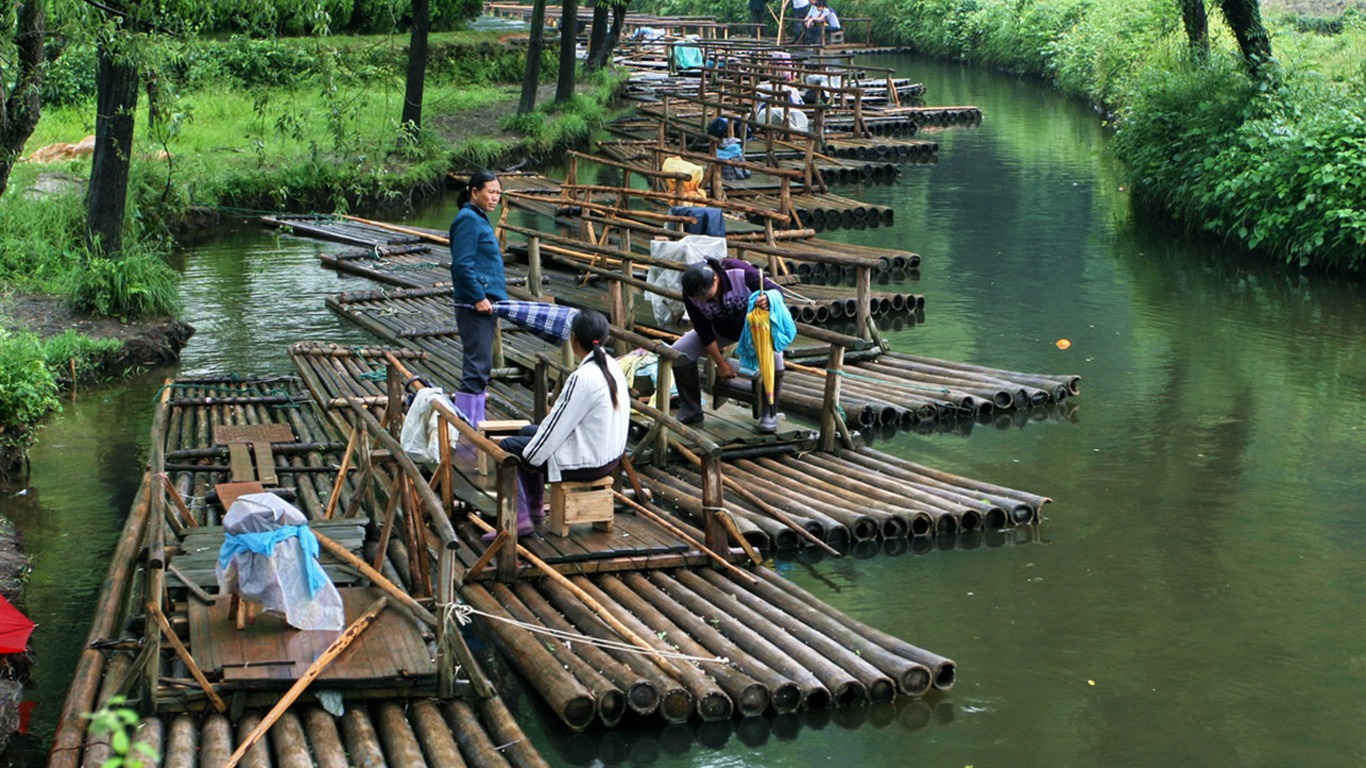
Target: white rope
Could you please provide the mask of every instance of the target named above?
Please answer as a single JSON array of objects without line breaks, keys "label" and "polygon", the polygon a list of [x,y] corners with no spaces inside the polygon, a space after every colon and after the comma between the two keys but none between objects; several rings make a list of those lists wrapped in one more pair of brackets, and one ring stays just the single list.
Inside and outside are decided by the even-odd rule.
[{"label": "white rope", "polygon": [[649,649],[625,642],[592,637],[576,633],[519,621],[515,619],[478,610],[468,604],[452,604],[446,606],[446,619],[453,611],[455,620],[462,626],[472,623],[471,616],[476,614],[484,617],[513,625],[534,633],[548,635],[564,641],[567,647],[574,642],[580,642],[598,647],[629,653],[658,656],[668,659],[701,663],[714,663],[729,664],[728,657],[703,657],[674,652]]}]

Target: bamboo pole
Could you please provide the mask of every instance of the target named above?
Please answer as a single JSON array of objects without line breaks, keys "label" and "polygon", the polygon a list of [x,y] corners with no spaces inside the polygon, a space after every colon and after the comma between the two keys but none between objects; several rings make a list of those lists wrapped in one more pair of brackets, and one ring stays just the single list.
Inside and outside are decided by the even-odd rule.
[{"label": "bamboo pole", "polygon": [[316,678],[362,633],[371,625],[378,615],[388,605],[388,597],[382,596],[375,601],[359,616],[326,648],[239,745],[223,768],[235,768],[245,754],[270,728]]},{"label": "bamboo pole", "polygon": [[[625,640],[647,651],[650,658],[666,672],[674,676],[678,675],[676,667],[661,655],[646,641],[621,622],[585,591],[554,569],[524,546],[518,543],[517,548],[520,556],[551,579],[568,589],[593,610]],[[469,519],[486,532],[495,530],[476,515],[470,515]]]}]

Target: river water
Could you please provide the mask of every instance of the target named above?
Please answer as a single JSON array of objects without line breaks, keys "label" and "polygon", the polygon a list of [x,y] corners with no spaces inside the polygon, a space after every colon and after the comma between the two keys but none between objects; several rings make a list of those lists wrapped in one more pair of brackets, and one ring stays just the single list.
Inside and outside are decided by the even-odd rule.
[{"label": "river water", "polygon": [[[1366,557],[1366,332],[1362,284],[1246,264],[1131,219],[1126,191],[1105,151],[1106,131],[1093,113],[1034,82],[897,55],[877,60],[927,85],[930,104],[978,104],[987,116],[978,128],[936,130],[942,157],[935,165],[907,166],[897,184],[836,191],[896,208],[896,226],[829,233],[829,237],[911,249],[925,257],[914,291],[926,295],[926,320],[888,335],[898,350],[1025,371],[1081,374],[1083,393],[1071,411],[939,433],[879,435],[877,447],[950,471],[1051,496],[1044,523],[1033,537],[944,539],[925,552],[859,552],[847,557],[781,559],[781,571],[838,609],[959,662],[958,687],[924,701],[723,725],[656,727],[654,721],[605,733],[568,735],[546,720],[533,696],[514,701],[552,764],[690,766],[1356,766],[1366,763]],[[41,759],[104,576],[106,560],[134,490],[155,393],[167,374],[288,372],[284,346],[300,338],[362,343],[368,338],[324,309],[323,296],[368,284],[319,269],[315,256],[325,245],[283,238],[245,224],[181,255],[188,320],[199,328],[177,370],[155,371],[121,386],[79,393],[42,433],[26,494],[0,499],[0,511],[18,523],[35,562],[26,607],[36,622],[35,735],[21,742],[14,764]],[[412,223],[445,227],[454,209],[449,199],[409,215]]]}]

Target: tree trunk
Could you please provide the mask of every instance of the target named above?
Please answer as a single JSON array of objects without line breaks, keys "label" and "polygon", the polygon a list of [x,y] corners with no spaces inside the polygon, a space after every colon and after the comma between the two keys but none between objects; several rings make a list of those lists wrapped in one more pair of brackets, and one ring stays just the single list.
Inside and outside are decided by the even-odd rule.
[{"label": "tree trunk", "polygon": [[134,114],[138,98],[139,82],[137,66],[124,55],[110,50],[106,44],[99,50],[97,70],[97,110],[94,148],[87,200],[86,244],[91,253],[101,253],[108,257],[116,257],[121,251],[123,230],[134,129]]},{"label": "tree trunk", "polygon": [[6,83],[0,81],[0,194],[4,193],[10,173],[39,119],[41,107],[40,91],[43,68],[43,40],[45,33],[45,17],[42,3],[31,0],[18,6],[14,39],[18,61],[14,89],[6,95]]},{"label": "tree trunk", "polygon": [[1222,9],[1226,20],[1237,41],[1246,64],[1253,77],[1257,79],[1265,79],[1269,76],[1272,53],[1269,36],[1262,22],[1258,0],[1221,0]]},{"label": "tree trunk", "polygon": [[622,0],[612,4],[612,23],[604,49],[603,56],[603,64],[609,61],[620,39],[620,35],[628,10],[629,0]]},{"label": "tree trunk", "polygon": [[530,24],[530,33],[526,67],[518,109],[518,114],[528,114],[534,109],[539,85],[540,67],[544,46],[544,32],[546,0],[534,0]]},{"label": "tree trunk", "polygon": [[428,55],[428,42],[430,27],[430,0],[412,0],[412,11],[413,15],[404,102],[401,121],[401,133],[406,141],[412,142],[416,141],[421,129],[425,77]]},{"label": "tree trunk", "polygon": [[1207,13],[1204,0],[1180,0],[1181,9],[1184,27],[1187,35],[1189,48],[1196,59],[1202,61],[1208,58],[1209,46]]},{"label": "tree trunk", "polygon": [[559,102],[567,102],[574,94],[576,71],[576,48],[578,5],[577,0],[564,0],[560,26],[561,35],[558,79],[555,100]]},{"label": "tree trunk", "polygon": [[602,55],[607,36],[608,18],[608,0],[596,0],[595,4],[585,71],[591,72],[601,66],[604,60]]}]

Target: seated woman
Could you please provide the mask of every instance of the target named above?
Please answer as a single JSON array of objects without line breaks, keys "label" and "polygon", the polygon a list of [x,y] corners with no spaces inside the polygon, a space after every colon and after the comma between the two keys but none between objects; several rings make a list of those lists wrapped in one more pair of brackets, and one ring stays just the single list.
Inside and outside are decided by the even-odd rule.
[{"label": "seated woman", "polygon": [[841,29],[840,21],[834,10],[828,6],[827,0],[813,0],[812,4],[805,19],[805,26],[808,31],[807,40],[814,40],[817,44],[824,45],[827,39],[828,32],[832,32]]},{"label": "seated woman", "polygon": [[[546,474],[551,482],[594,480],[614,474],[625,449],[630,418],[629,390],[619,366],[603,347],[609,332],[608,321],[601,313],[584,309],[572,320],[569,344],[580,363],[565,381],[560,394],[542,424],[526,427],[517,435],[504,439],[501,444],[504,449],[522,459],[518,472],[517,531],[519,536],[530,535],[544,518],[544,486]],[[495,531],[483,537],[491,541],[496,535]]]}]

